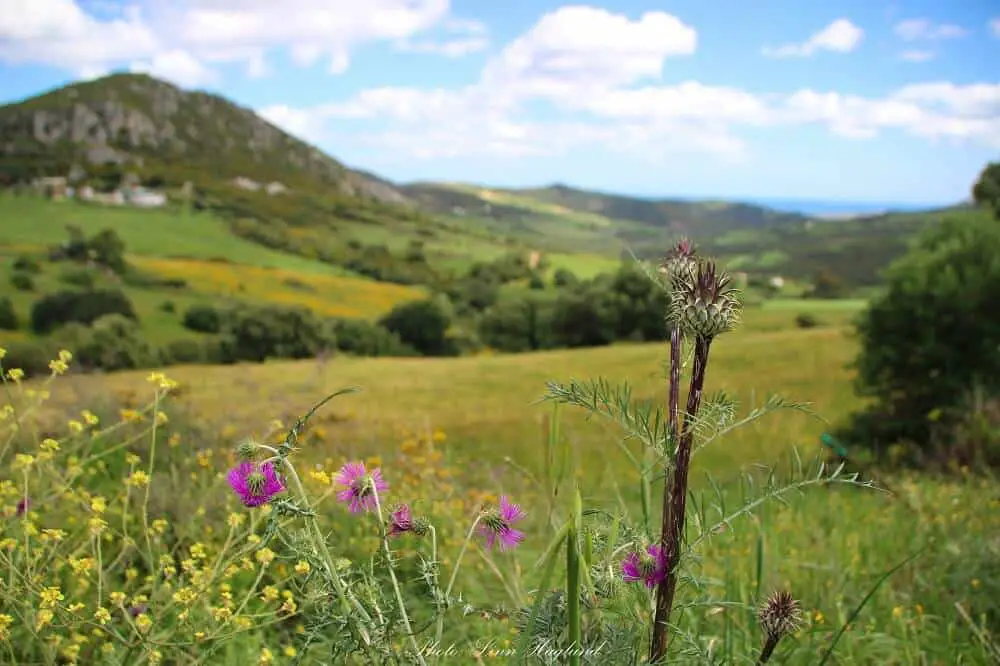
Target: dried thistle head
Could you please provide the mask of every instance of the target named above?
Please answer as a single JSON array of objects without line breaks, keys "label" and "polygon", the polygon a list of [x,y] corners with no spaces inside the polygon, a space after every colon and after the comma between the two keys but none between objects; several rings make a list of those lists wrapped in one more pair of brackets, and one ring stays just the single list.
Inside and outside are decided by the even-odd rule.
[{"label": "dried thistle head", "polygon": [[688,335],[710,339],[735,327],[740,318],[741,304],[737,290],[732,287],[731,277],[723,271],[719,271],[714,262],[699,261],[691,278],[676,281],[668,318],[673,326],[677,326]]},{"label": "dried thistle head", "polygon": [[758,619],[762,629],[769,640],[778,641],[784,636],[795,631],[799,626],[802,618],[800,604],[788,591],[777,591],[770,596],[761,606],[758,612]]},{"label": "dried thistle head", "polygon": [[696,251],[690,239],[684,238],[679,241],[668,253],[660,268],[660,272],[674,285],[688,281],[694,278],[697,268]]}]

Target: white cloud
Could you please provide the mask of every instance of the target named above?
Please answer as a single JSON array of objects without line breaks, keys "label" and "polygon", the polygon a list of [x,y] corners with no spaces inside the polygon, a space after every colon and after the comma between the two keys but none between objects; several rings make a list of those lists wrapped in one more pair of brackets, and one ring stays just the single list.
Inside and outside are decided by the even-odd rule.
[{"label": "white cloud", "polygon": [[[182,85],[196,85],[211,79],[208,67],[220,63],[241,63],[252,77],[267,73],[266,56],[276,50],[289,50],[295,62],[302,65],[325,61],[328,72],[337,73],[347,70],[353,48],[368,42],[408,40],[449,19],[449,0],[288,0],[279,4],[268,0],[152,0],[114,12],[100,2],[82,5],[83,0],[4,0],[4,10],[0,14],[0,62],[44,64],[77,72],[105,71],[125,64],[168,76]],[[479,29],[474,22],[453,20],[452,27],[468,32]],[[448,55],[471,47],[467,44],[443,49]]]},{"label": "white cloud", "polygon": [[963,37],[969,33],[963,28],[954,24],[936,24],[924,18],[902,20],[894,26],[894,31],[899,38],[905,41],[936,41]]},{"label": "white cloud", "polygon": [[[802,90],[789,94],[770,94],[690,81],[667,85],[657,82],[669,57],[691,54],[697,45],[697,33],[677,18],[656,11],[635,20],[595,9],[572,7],[549,14],[487,61],[477,82],[457,89],[373,88],[334,103],[268,115],[275,122],[307,138],[316,139],[330,122],[367,142],[376,152],[420,158],[484,155],[534,155],[566,152],[580,147],[597,145],[650,158],[693,151],[711,153],[725,159],[740,159],[749,149],[738,130],[749,128],[821,126],[840,136],[864,140],[892,130],[928,139],[955,139],[1000,147],[1000,84],[963,85],[936,83],[908,86],[881,97],[864,97],[831,91]],[[846,50],[852,41],[836,30],[813,42]],[[547,106],[546,122],[539,121],[539,105]],[[351,122],[361,121],[365,131],[355,132]]]},{"label": "white cloud", "polygon": [[451,18],[444,21],[441,27],[448,37],[440,39],[427,39],[415,41],[410,39],[400,40],[395,46],[399,52],[440,55],[449,58],[457,58],[485,50],[490,46],[490,41],[487,35],[488,30],[484,24],[478,21],[455,18]]},{"label": "white cloud", "polygon": [[776,47],[765,47],[762,51],[764,55],[775,58],[796,57],[809,57],[818,51],[828,51],[838,53],[847,53],[853,51],[860,43],[865,32],[846,18],[842,18],[834,21],[802,43],[795,43],[787,44]]},{"label": "white cloud", "polygon": [[156,77],[180,83],[187,86],[196,86],[214,82],[217,78],[216,74],[188,52],[180,49],[176,49],[158,53],[149,60],[136,62],[131,65],[131,71],[146,73]]},{"label": "white cloud", "polygon": [[908,62],[919,63],[930,61],[935,57],[935,53],[933,51],[925,50],[907,50],[900,53],[900,59]]},{"label": "white cloud", "polygon": [[554,97],[582,93],[587,90],[631,84],[643,79],[659,79],[666,58],[693,54],[697,44],[697,32],[676,17],[659,11],[647,12],[637,20],[596,8],[584,6],[566,6],[545,15],[527,32],[510,43],[485,68],[482,78],[484,86],[513,93]]},{"label": "white cloud", "polygon": [[1000,17],[990,20],[989,26],[992,33],[994,37],[1000,38]]}]

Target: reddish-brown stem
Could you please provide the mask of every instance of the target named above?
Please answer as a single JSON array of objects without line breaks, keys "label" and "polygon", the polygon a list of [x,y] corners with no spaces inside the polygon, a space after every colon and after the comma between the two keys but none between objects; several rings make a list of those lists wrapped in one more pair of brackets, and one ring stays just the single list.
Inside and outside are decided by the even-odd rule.
[{"label": "reddish-brown stem", "polygon": [[[672,609],[678,577],[677,565],[679,560],[685,519],[688,477],[694,430],[694,420],[700,407],[708,358],[712,338],[698,337],[695,343],[695,353],[683,427],[678,442],[672,478],[665,487],[661,539],[667,558],[667,576],[657,587],[654,623],[649,662],[657,663],[665,657],[668,641],[667,629]],[[680,344],[675,345],[673,333],[671,339],[671,377],[670,396],[673,401],[679,384],[679,368]],[[671,405],[671,427],[676,428],[676,400]],[[677,372],[675,381],[674,366],[674,351],[676,346],[677,352]]]}]

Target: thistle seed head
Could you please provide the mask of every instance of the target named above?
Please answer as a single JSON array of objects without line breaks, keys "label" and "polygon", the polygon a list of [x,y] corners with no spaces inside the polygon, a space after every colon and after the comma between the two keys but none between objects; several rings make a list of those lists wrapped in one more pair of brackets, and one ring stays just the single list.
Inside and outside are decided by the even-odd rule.
[{"label": "thistle seed head", "polygon": [[692,278],[676,282],[671,301],[671,307],[668,319],[672,325],[680,327],[683,332],[691,336],[711,339],[722,333],[732,330],[739,321],[741,306],[737,290],[732,287],[730,276],[723,271],[718,271],[714,262],[699,262]]},{"label": "thistle seed head", "polygon": [[770,640],[777,641],[797,629],[801,621],[801,610],[799,602],[787,591],[779,591],[772,594],[761,606],[758,612],[758,618],[762,629]]},{"label": "thistle seed head", "polygon": [[697,268],[697,264],[694,247],[690,240],[685,238],[679,241],[668,253],[660,269],[660,273],[664,275],[672,285],[678,285],[694,279]]}]

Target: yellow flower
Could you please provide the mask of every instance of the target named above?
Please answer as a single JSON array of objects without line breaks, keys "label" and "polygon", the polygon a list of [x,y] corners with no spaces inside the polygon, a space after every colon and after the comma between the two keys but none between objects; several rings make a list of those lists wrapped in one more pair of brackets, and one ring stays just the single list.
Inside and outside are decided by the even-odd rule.
[{"label": "yellow flower", "polygon": [[96,536],[101,534],[108,526],[104,520],[96,516],[89,519],[88,523],[91,534]]},{"label": "yellow flower", "polygon": [[59,587],[45,587],[40,594],[42,608],[50,608],[55,606],[58,602],[63,600],[64,596]]},{"label": "yellow flower", "polygon": [[91,510],[95,513],[101,514],[105,511],[107,506],[106,501],[103,497],[97,497],[91,498],[91,505],[90,503]]},{"label": "yellow flower", "polygon": [[[0,640],[6,640],[9,635],[9,628],[13,623],[13,618],[8,614],[0,614]],[[5,351],[0,347],[0,352]],[[0,358],[2,358],[1,354]]]},{"label": "yellow flower", "polygon": [[307,561],[300,560],[295,566],[294,570],[297,574],[301,575],[305,575],[309,573],[311,569],[310,565]]},{"label": "yellow flower", "polygon": [[83,431],[84,426],[81,422],[74,419],[68,422],[69,428],[73,433],[77,434]]},{"label": "yellow flower", "polygon": [[270,602],[277,600],[279,597],[279,592],[277,588],[271,585],[267,585],[262,591],[261,598],[263,601]]},{"label": "yellow flower", "polygon": [[151,628],[153,623],[151,619],[148,614],[143,613],[136,618],[135,623],[140,632],[145,633]]},{"label": "yellow flower", "polygon": [[59,375],[64,374],[68,369],[68,364],[60,360],[54,360],[49,362],[48,366],[54,375]]},{"label": "yellow flower", "polygon": [[141,470],[136,470],[125,481],[126,485],[137,488],[147,486],[150,480],[150,479],[147,473]]},{"label": "yellow flower", "polygon": [[95,426],[99,424],[99,418],[90,411],[88,410],[83,410],[81,413],[82,418],[87,425]]},{"label": "yellow flower", "polygon": [[94,614],[94,618],[100,625],[104,625],[111,620],[111,616],[109,611],[106,608],[102,607],[97,609]]},{"label": "yellow flower", "polygon": [[54,617],[54,613],[48,609],[44,609],[39,611],[36,617],[35,628],[35,632],[40,631],[45,627],[50,624]]},{"label": "yellow flower", "polygon": [[73,354],[69,351],[65,349],[63,349],[58,352],[58,360],[68,364],[73,358]]},{"label": "yellow flower", "polygon": [[903,608],[899,606],[895,606],[893,609],[892,613],[893,617],[897,619],[901,617],[903,613]]},{"label": "yellow flower", "polygon": [[294,658],[297,654],[297,651],[295,647],[291,645],[288,645],[283,648],[284,655],[290,658]]},{"label": "yellow flower", "polygon": [[19,368],[12,368],[7,371],[7,378],[12,381],[19,382],[24,376],[24,371]]},{"label": "yellow flower", "polygon": [[22,467],[27,468],[31,466],[34,462],[34,457],[28,454],[19,453],[15,455],[15,467],[19,468]]},{"label": "yellow flower", "polygon": [[268,648],[264,647],[261,651],[259,656],[258,663],[259,666],[268,666],[273,663],[273,655]]},{"label": "yellow flower", "polygon": [[113,605],[117,606],[121,606],[124,602],[126,598],[125,594],[119,591],[115,591],[109,595],[109,599]]},{"label": "yellow flower", "polygon": [[151,527],[153,531],[157,534],[162,535],[166,532],[168,526],[168,522],[164,519],[156,519],[151,523]]},{"label": "yellow flower", "polygon": [[265,547],[255,552],[255,559],[264,566],[268,565],[275,559],[275,553],[269,548]]},{"label": "yellow flower", "polygon": [[245,520],[245,515],[240,513],[232,513],[227,517],[227,522],[230,527],[235,529],[242,525]]},{"label": "yellow flower", "polygon": [[125,456],[125,460],[128,465],[133,466],[137,465],[141,462],[139,456],[133,453],[129,453]]},{"label": "yellow flower", "polygon": [[[0,347],[0,360],[1,360],[6,356],[7,352],[6,348]],[[10,617],[8,616],[3,616],[6,617]]]},{"label": "yellow flower", "polygon": [[42,441],[40,445],[40,449],[47,452],[53,452],[57,451],[61,448],[59,444],[55,439],[47,438]]}]

